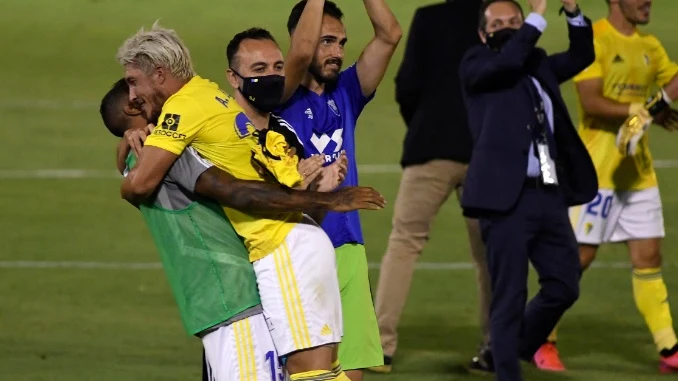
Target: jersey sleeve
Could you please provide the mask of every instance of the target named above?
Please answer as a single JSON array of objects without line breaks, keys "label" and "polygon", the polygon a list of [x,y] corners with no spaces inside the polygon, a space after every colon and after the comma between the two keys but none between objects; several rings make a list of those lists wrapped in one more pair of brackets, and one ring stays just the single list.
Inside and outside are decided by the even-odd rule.
[{"label": "jersey sleeve", "polygon": [[367,97],[363,95],[357,71],[357,67],[355,63],[354,64],[342,72],[339,77],[337,84],[338,88],[345,92],[349,99],[353,113],[354,118],[356,121],[366,105],[374,98],[376,91]]},{"label": "jersey sleeve", "polygon": [[575,83],[587,80],[599,78],[603,78],[603,70],[602,63],[605,58],[605,51],[602,45],[598,41],[594,39],[595,61],[585,69],[574,77],[573,80]]},{"label": "jersey sleeve", "polygon": [[297,156],[300,158],[305,158],[305,151],[304,146],[296,132],[292,126],[286,121],[278,116],[272,115],[273,121],[276,121],[276,123],[269,123],[269,129],[279,133],[285,137],[285,139],[290,146],[291,147],[295,148]]},{"label": "jersey sleeve", "polygon": [[657,72],[655,81],[658,85],[662,87],[669,83],[678,73],[678,64],[670,60],[667,53],[664,48],[658,40],[657,42],[657,46],[655,51],[657,64]]},{"label": "jersey sleeve", "polygon": [[183,188],[192,193],[195,191],[195,185],[200,175],[210,168],[214,166],[210,161],[200,156],[198,152],[192,147],[188,147],[174,163],[167,175],[168,179],[179,185]]},{"label": "jersey sleeve", "polygon": [[125,178],[136,164],[137,160],[136,156],[131,150],[128,154],[127,158],[125,159],[126,167],[123,172],[123,175]]},{"label": "jersey sleeve", "polygon": [[161,115],[156,126],[151,135],[149,135],[144,144],[148,146],[152,146],[163,149],[177,155],[181,155],[184,150],[200,133],[205,124],[202,108],[198,105],[196,101],[185,96],[177,96],[170,99],[163,107]]}]

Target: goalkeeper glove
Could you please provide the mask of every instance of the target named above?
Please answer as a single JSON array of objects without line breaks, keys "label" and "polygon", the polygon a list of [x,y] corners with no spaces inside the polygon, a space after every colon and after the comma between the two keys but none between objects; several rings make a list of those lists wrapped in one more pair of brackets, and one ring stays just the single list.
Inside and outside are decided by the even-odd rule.
[{"label": "goalkeeper glove", "polygon": [[667,111],[667,115],[663,118],[659,124],[667,130],[671,131],[675,131],[678,130],[678,110],[672,109],[668,109]]},{"label": "goalkeeper glove", "polygon": [[622,156],[631,156],[635,155],[638,143],[647,129],[652,123],[654,117],[668,108],[670,104],[670,100],[664,91],[662,89],[652,96],[644,103],[632,103],[629,107],[629,116],[623,123],[618,132],[616,141],[618,149]]}]

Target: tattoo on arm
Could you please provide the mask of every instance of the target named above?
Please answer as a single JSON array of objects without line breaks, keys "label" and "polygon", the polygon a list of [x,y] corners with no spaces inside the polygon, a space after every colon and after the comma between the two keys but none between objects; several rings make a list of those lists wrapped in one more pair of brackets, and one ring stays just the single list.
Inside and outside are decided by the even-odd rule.
[{"label": "tattoo on arm", "polygon": [[245,212],[302,212],[312,210],[331,208],[336,198],[335,194],[309,191],[301,191],[293,190],[278,184],[255,181],[240,180],[214,166],[204,172],[198,179],[195,190],[198,194],[215,200],[224,206],[230,207]]}]

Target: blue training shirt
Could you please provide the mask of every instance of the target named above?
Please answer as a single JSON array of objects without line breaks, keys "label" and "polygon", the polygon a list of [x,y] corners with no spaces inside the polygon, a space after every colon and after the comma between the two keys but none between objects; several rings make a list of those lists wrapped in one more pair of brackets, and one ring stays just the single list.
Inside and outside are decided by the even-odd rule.
[{"label": "blue training shirt", "polygon": [[[326,86],[325,91],[320,95],[304,87],[300,86],[291,98],[276,112],[293,127],[304,146],[306,158],[318,153],[325,156],[325,165],[329,165],[338,158],[343,149],[349,160],[348,172],[342,186],[358,186],[358,178],[355,147],[355,131],[357,119],[366,105],[374,96],[365,97],[362,93],[355,64],[339,74],[336,84],[332,86]],[[344,213],[328,212],[321,226],[328,235],[335,248],[350,243],[364,244],[358,210]]]}]

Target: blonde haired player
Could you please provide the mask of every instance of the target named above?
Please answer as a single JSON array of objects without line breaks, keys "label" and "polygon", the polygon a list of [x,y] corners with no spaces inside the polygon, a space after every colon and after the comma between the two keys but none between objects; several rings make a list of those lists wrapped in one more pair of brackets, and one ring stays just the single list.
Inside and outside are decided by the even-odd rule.
[{"label": "blonde haired player", "polygon": [[[570,215],[580,247],[580,261],[584,270],[594,261],[599,244],[611,242],[625,242],[632,262],[632,280],[634,300],[652,334],[660,359],[660,372],[678,371],[678,344],[667,299],[667,289],[662,277],[660,243],[665,234],[661,198],[649,148],[647,127],[653,122],[669,130],[678,129],[678,112],[669,107],[673,99],[678,99],[678,65],[670,60],[662,45],[656,37],[638,30],[637,26],[648,24],[652,0],[608,0],[609,16],[594,23],[594,40],[597,60],[575,78],[580,108],[579,132],[595,164],[599,182],[599,193],[591,203],[571,209]],[[554,347],[555,331],[550,338],[551,342],[543,345],[535,357],[538,367],[548,370],[565,370]]]},{"label": "blonde haired player", "polygon": [[[118,52],[118,60],[126,69],[125,77],[130,87],[130,97],[142,100],[144,112],[158,121],[157,126],[145,142],[137,166],[123,182],[121,192],[128,201],[139,202],[150,196],[169,168],[189,144],[202,156],[240,180],[266,181],[250,161],[257,142],[255,126],[235,100],[220,90],[216,84],[193,74],[188,50],[173,31],[155,26],[149,31],[141,31],[126,41]],[[319,227],[299,213],[269,213],[265,215],[246,214],[225,206],[224,211],[239,235],[243,237],[254,267],[265,316],[278,354],[287,357],[286,368],[292,380],[347,380],[345,373],[336,367],[336,344],[340,342],[342,332],[341,309],[334,251],[329,238]]]}]

